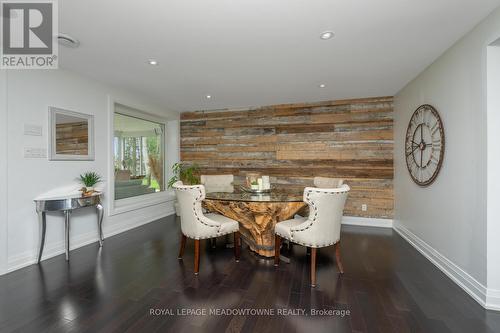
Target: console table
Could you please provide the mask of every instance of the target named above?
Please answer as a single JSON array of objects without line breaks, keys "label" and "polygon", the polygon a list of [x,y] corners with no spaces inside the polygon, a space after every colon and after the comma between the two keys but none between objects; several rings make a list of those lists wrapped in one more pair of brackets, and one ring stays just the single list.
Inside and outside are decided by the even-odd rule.
[{"label": "console table", "polygon": [[52,212],[59,211],[63,213],[65,217],[65,248],[66,260],[69,260],[69,239],[70,217],[73,210],[86,207],[95,207],[97,211],[97,221],[99,237],[99,244],[102,248],[103,242],[102,224],[104,212],[101,202],[102,193],[96,192],[91,195],[83,197],[81,195],[56,197],[50,198],[39,198],[34,200],[36,204],[36,210],[38,214],[40,223],[39,254],[38,253],[37,263],[40,262],[44,248],[46,228],[46,212]]}]

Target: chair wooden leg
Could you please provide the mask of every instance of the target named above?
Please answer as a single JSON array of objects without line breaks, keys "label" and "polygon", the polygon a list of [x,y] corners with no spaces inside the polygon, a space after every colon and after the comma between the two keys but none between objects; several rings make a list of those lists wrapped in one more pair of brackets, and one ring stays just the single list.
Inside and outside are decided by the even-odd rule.
[{"label": "chair wooden leg", "polygon": [[215,249],[216,247],[216,238],[211,238],[210,241],[211,248]]},{"label": "chair wooden leg", "polygon": [[194,274],[197,275],[198,275],[199,271],[200,250],[200,240],[198,239],[199,240],[195,240],[195,246],[194,265]]},{"label": "chair wooden leg", "polygon": [[182,259],[184,253],[186,242],[186,238],[187,238],[183,233],[181,236],[180,248],[179,251],[178,259]]},{"label": "chair wooden leg", "polygon": [[281,237],[280,236],[276,234],[275,237],[275,255],[274,266],[278,266],[279,264],[280,259],[280,255]]},{"label": "chair wooden leg", "polygon": [[341,274],[345,273],[344,272],[342,263],[341,258],[340,241],[335,244],[335,253],[336,257],[337,265]]},{"label": "chair wooden leg", "polygon": [[240,238],[240,232],[238,231],[236,232],[234,232],[234,253],[236,262],[239,262],[240,258],[241,243]]},{"label": "chair wooden leg", "polygon": [[311,287],[316,287],[316,259],[317,249],[315,248],[311,248]]}]

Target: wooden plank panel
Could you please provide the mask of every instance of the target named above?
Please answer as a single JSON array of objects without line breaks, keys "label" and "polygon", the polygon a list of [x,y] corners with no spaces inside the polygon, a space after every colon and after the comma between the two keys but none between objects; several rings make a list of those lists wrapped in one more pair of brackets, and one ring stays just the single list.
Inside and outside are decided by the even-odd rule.
[{"label": "wooden plank panel", "polygon": [[[335,177],[343,177],[352,188],[344,214],[356,216],[389,218],[393,217],[393,101],[392,97],[373,98],[270,106],[241,110],[221,110],[188,112],[181,114],[181,158],[184,163],[197,163],[204,174],[234,174],[236,183],[243,183],[247,172],[258,172],[272,176],[270,181],[278,186],[300,190],[306,186],[312,186],[314,176]],[[365,212],[361,211],[361,204],[367,204],[369,209]]]},{"label": "wooden plank panel", "polygon": [[289,150],[279,150],[276,154],[276,158],[279,160],[286,160],[319,159],[346,160],[386,160],[392,157],[393,153],[392,149],[390,150],[385,150],[341,149],[329,149],[325,150],[299,150],[295,151]]},{"label": "wooden plank panel", "polygon": [[282,142],[300,142],[323,141],[338,141],[342,142],[351,141],[366,141],[393,140],[393,133],[392,129],[378,129],[358,130],[354,129],[350,131],[333,131],[320,133],[316,132],[298,133],[277,134],[277,141]]}]

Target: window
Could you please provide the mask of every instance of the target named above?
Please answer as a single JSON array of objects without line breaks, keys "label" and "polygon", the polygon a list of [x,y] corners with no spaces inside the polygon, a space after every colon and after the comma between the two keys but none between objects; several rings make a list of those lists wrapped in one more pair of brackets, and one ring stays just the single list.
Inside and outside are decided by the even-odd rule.
[{"label": "window", "polygon": [[165,159],[164,160],[165,124],[146,119],[147,116],[141,117],[139,110],[135,113],[123,106],[116,105],[114,116],[114,129],[113,144],[114,166],[114,196],[116,200],[134,197],[153,193],[165,191],[164,171]]}]

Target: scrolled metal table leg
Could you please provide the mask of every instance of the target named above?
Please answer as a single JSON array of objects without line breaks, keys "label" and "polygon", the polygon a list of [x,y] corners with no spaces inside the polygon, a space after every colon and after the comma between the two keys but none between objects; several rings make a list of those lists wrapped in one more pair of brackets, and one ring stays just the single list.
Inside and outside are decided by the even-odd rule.
[{"label": "scrolled metal table leg", "polygon": [[100,204],[98,204],[96,205],[97,213],[98,230],[99,236],[99,246],[102,248],[104,239],[102,229],[102,224],[103,220],[104,212],[103,206]]},{"label": "scrolled metal table leg", "polygon": [[37,263],[40,263],[44,248],[46,229],[46,213],[44,212],[40,212],[38,213],[39,217],[39,251],[37,261]]},{"label": "scrolled metal table leg", "polygon": [[70,216],[71,212],[70,210],[66,210],[65,212],[64,210],[65,218],[65,249],[66,259],[68,262],[69,258],[69,250],[70,246],[69,241],[70,221]]}]

